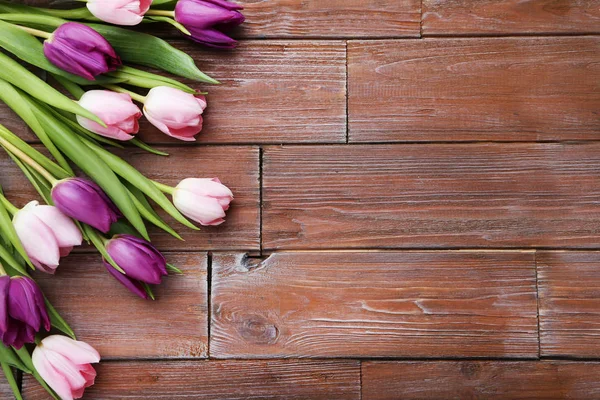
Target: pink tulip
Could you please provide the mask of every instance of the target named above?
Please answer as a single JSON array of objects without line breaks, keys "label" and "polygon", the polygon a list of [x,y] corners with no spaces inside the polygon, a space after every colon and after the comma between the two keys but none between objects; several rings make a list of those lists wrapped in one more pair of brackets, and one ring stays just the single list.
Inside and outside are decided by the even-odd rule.
[{"label": "pink tulip", "polygon": [[171,87],[160,86],[150,90],[144,103],[144,113],[149,121],[156,127],[164,133],[172,137],[185,141],[195,141],[194,136],[202,130],[203,119],[202,114],[207,105],[206,100],[204,96],[196,96]]},{"label": "pink tulip", "polygon": [[233,199],[233,195],[230,189],[223,185],[218,178],[209,179],[207,178],[188,178],[181,181],[174,190],[173,197],[174,205],[187,217],[203,225],[219,225],[225,222],[224,217],[226,216],[225,211],[229,209],[229,204]]},{"label": "pink tulip", "polygon": [[36,201],[32,201],[14,215],[13,223],[18,236],[28,256],[36,268],[47,273],[54,273],[59,263],[60,258],[68,255],[74,246],[82,245],[82,234],[73,221],[55,207],[47,205],[41,205]]},{"label": "pink tulip", "polygon": [[87,0],[87,7],[92,14],[99,19],[113,24],[130,26],[139,24],[143,19],[144,15],[150,7],[152,0]]},{"label": "pink tulip", "polygon": [[35,369],[44,380],[56,393],[63,400],[78,399],[82,397],[86,388],[94,384],[96,373],[91,364],[100,362],[100,355],[94,348],[82,341],[77,341],[61,335],[52,335],[43,339],[33,352],[32,359]]},{"label": "pink tulip", "polygon": [[91,120],[78,115],[77,120],[81,126],[99,135],[118,140],[126,141],[132,139],[134,134],[139,131],[139,126],[138,119],[142,116],[142,112],[132,101],[131,97],[127,94],[104,90],[93,90],[85,92],[79,101],[79,105],[97,115],[107,126],[106,128]]}]

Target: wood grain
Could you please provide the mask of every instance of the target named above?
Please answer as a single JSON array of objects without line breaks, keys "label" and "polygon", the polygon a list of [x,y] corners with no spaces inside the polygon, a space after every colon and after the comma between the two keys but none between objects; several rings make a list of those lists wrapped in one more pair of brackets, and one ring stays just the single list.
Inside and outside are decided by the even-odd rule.
[{"label": "wood grain", "polygon": [[423,0],[423,12],[422,31],[423,35],[444,35],[519,34],[596,33],[600,32],[600,3],[596,0],[507,0],[503,1],[485,0]]},{"label": "wood grain", "polygon": [[14,399],[14,396],[10,386],[4,375],[3,371],[0,370],[0,398],[3,399]]},{"label": "wood grain", "polygon": [[[195,88],[208,91],[203,131],[197,137],[198,143],[291,143],[306,142],[319,143],[346,142],[346,49],[344,41],[245,41],[234,51],[209,51],[194,43],[180,40],[171,42],[176,47],[192,56],[200,69],[219,80],[221,85],[207,85],[182,79],[186,83]],[[6,121],[5,125],[29,141],[38,141],[5,105],[0,102],[0,118]],[[150,143],[183,143],[164,135],[142,117],[139,137]]]},{"label": "wood grain", "polygon": [[543,38],[487,38],[431,39],[411,41],[350,41],[348,49],[349,105],[349,137],[351,142],[454,141],[524,141],[557,140],[597,140],[600,133],[600,65],[597,61],[600,50],[600,37],[577,37]]},{"label": "wood grain", "polygon": [[537,261],[540,308],[540,323],[541,355],[551,357],[561,356],[597,358],[600,356],[600,252],[539,252],[536,257]]},{"label": "wood grain", "polygon": [[[166,147],[160,148],[172,154],[168,157],[155,156],[138,149],[128,149],[114,152],[120,155],[150,178],[174,186],[184,177],[219,177],[221,181],[232,189],[235,197],[224,224],[217,227],[204,227],[199,231],[194,231],[179,224],[161,212],[165,219],[169,223],[184,237],[185,241],[180,241],[159,229],[149,226],[153,243],[161,250],[189,250],[202,251],[218,249],[258,250],[260,246],[259,165],[259,149],[255,147],[212,147],[186,146],[188,147]],[[6,191],[9,198],[19,207],[38,197],[34,190],[25,178],[18,167],[4,154],[0,154],[0,168],[2,172],[0,183]]]},{"label": "wood grain", "polygon": [[153,301],[140,299],[128,291],[109,275],[103,266],[99,255],[72,255],[64,259],[54,276],[41,273],[35,274],[35,278],[46,295],[76,333],[79,339],[87,342],[97,349],[104,359],[167,358],[203,358],[207,356],[208,337],[207,306],[207,253],[165,253],[168,261],[180,268],[185,274],[166,277],[161,285],[153,287],[157,300]]},{"label": "wood grain", "polygon": [[268,249],[397,248],[536,247],[597,248],[600,237],[598,226],[600,219],[600,143],[576,144],[516,144],[463,144],[328,146],[290,146],[265,148],[263,164],[263,248]]},{"label": "wood grain", "polygon": [[211,303],[212,311],[210,356],[220,358],[343,357],[537,357],[538,349],[534,260],[533,253],[405,252],[284,252],[273,254],[264,261],[249,259],[242,254],[213,254]]},{"label": "wood grain", "polygon": [[530,400],[545,399],[549,400],[580,399],[594,399],[600,397],[600,363],[579,363],[560,361],[522,362],[488,361],[442,361],[438,362],[367,362],[362,365],[362,400],[411,399],[509,399]]},{"label": "wood grain", "polygon": [[[294,361],[278,360],[276,361],[211,361],[189,362],[112,362],[102,363],[98,368],[98,377],[94,386],[86,390],[84,399],[88,400],[157,399],[169,400],[188,399],[282,399],[299,400],[303,399],[326,400],[332,399],[347,400],[358,400],[360,396],[360,364],[356,361]],[[47,400],[48,396],[34,380],[26,377],[23,384],[25,400]]]}]

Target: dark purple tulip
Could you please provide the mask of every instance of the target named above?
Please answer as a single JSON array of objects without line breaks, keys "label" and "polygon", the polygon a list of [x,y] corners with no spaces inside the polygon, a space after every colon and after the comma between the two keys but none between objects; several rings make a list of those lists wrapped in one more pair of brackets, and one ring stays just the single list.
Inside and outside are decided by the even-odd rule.
[{"label": "dark purple tulip", "polygon": [[235,47],[238,42],[223,33],[243,23],[245,19],[244,15],[239,12],[244,7],[224,0],[179,0],[176,5],[175,10],[175,19],[189,30],[191,34],[191,38],[195,41],[208,46],[218,48],[229,49]]},{"label": "dark purple tulip", "polygon": [[93,29],[80,23],[72,22],[67,22],[58,27],[49,39],[44,41],[44,54],[50,62],[63,70],[90,80],[95,80],[95,76],[115,70],[122,64],[120,59],[108,41],[101,35]]},{"label": "dark purple tulip", "polygon": [[13,346],[18,349],[22,347],[25,343],[33,343],[35,340],[35,335],[43,328],[48,332],[51,327],[50,319],[47,312],[42,293],[37,285],[31,278],[25,277],[18,277],[0,276],[0,334],[2,342],[7,346]]},{"label": "dark purple tulip", "polygon": [[131,292],[140,297],[144,299],[148,299],[149,297],[147,293],[144,289],[140,281],[131,278],[123,274],[115,269],[105,260],[103,260],[104,265],[110,274],[126,288]]},{"label": "dark purple tulip", "polygon": [[106,246],[107,251],[117,265],[123,269],[128,277],[149,284],[160,284],[162,277],[167,275],[166,262],[164,257],[152,244],[145,240],[128,234],[120,234],[113,237]]},{"label": "dark purple tulip", "polygon": [[52,190],[52,199],[56,207],[66,215],[74,219],[87,224],[105,233],[109,232],[112,223],[116,222],[121,215],[118,209],[114,204],[96,183],[82,178],[67,178],[57,183]]}]

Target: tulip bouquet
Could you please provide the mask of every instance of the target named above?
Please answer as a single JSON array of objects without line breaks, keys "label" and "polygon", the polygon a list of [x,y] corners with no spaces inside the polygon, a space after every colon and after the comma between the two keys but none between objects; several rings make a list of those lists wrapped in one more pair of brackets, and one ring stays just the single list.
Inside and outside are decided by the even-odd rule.
[{"label": "tulip bouquet", "polygon": [[[164,220],[155,208],[159,208],[189,229],[222,224],[234,194],[216,178],[183,178],[175,188],[151,179],[109,150],[131,144],[158,156],[169,156],[138,139],[139,119],[143,117],[169,137],[192,142],[202,129],[203,113],[208,104],[204,94],[176,79],[140,69],[145,66],[198,82],[214,84],[218,82],[198,69],[190,56],[152,35],[113,25],[127,25],[169,23],[195,42],[218,48],[232,48],[237,43],[224,32],[244,22],[242,7],[224,0],[87,0],[85,8],[67,9],[36,8],[0,0],[0,97],[29,127],[46,149],[40,151],[0,124],[0,145],[28,179],[40,197],[25,204],[14,204],[0,191],[0,364],[17,399],[21,398],[11,367],[33,375],[55,399],[81,398],[86,388],[93,384],[96,373],[91,364],[99,362],[101,356],[90,345],[77,340],[74,332],[44,295],[34,280],[33,270],[54,275],[60,263],[75,247],[87,242],[96,248],[108,273],[132,293],[144,299],[155,299],[150,285],[158,285],[166,275],[182,273],[152,244],[146,225],[150,223],[179,239],[179,233]],[[42,72],[47,79],[41,79],[36,72]]]}]

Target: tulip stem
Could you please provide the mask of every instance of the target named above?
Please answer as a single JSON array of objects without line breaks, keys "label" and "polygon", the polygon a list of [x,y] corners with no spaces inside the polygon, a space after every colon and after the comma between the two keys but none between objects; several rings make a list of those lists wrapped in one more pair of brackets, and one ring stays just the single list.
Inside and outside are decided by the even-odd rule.
[{"label": "tulip stem", "polygon": [[53,186],[58,180],[51,174],[39,164],[26,154],[2,137],[0,137],[0,145],[4,147],[8,151],[13,154],[17,157],[22,161],[30,166],[39,173]]},{"label": "tulip stem", "polygon": [[33,35],[34,36],[40,37],[48,39],[52,37],[52,33],[36,29],[23,26],[19,25],[14,25],[17,27]]},{"label": "tulip stem", "polygon": [[149,9],[145,14],[145,15],[152,16],[165,16],[174,18],[175,17],[175,13],[174,11],[164,10],[157,10]]},{"label": "tulip stem", "polygon": [[2,194],[0,194],[0,201],[10,214],[14,215],[15,214],[20,210],[15,206]]},{"label": "tulip stem", "polygon": [[173,195],[175,188],[171,187],[172,186],[165,185],[155,181],[152,181],[152,182],[157,188],[163,192],[168,194]]},{"label": "tulip stem", "polygon": [[145,103],[146,97],[136,93],[128,90],[116,85],[104,85],[106,88],[116,92],[121,93],[130,94],[131,98],[141,103]]}]

